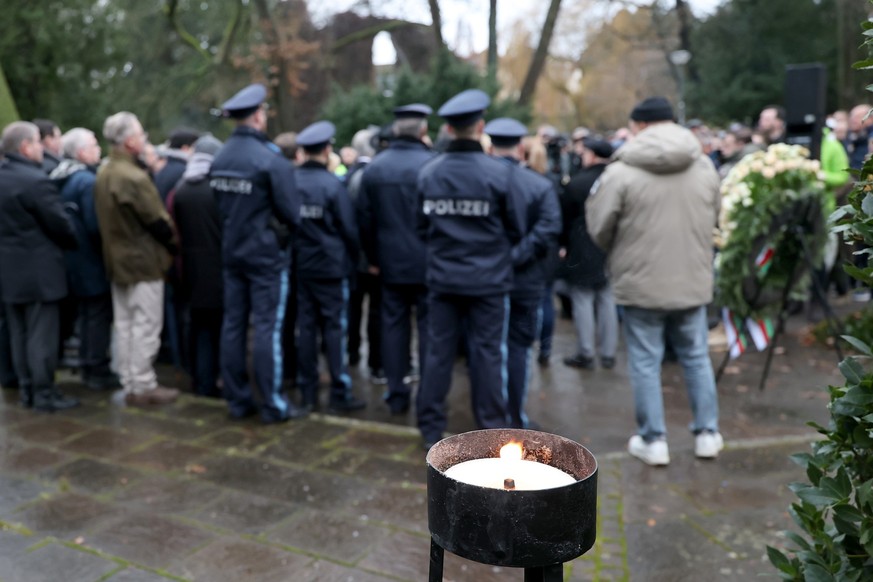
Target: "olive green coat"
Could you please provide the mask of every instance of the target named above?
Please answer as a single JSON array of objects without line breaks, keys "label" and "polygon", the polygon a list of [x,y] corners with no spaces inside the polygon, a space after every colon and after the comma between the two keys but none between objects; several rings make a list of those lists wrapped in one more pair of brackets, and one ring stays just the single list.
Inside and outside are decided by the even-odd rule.
[{"label": "olive green coat", "polygon": [[166,248],[150,232],[149,227],[162,220],[171,226],[172,222],[149,175],[134,163],[133,156],[113,150],[108,161],[99,169],[94,190],[95,207],[102,239],[103,253],[108,276],[111,282],[118,285],[131,285],[141,282],[162,280],[171,264],[171,256]]}]

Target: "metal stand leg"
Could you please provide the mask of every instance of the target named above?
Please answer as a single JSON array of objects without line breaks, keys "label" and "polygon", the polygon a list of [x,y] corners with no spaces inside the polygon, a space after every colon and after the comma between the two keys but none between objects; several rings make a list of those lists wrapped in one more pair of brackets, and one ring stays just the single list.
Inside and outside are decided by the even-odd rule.
[{"label": "metal stand leg", "polygon": [[443,582],[444,549],[431,538],[429,573],[428,582]]},{"label": "metal stand leg", "polygon": [[525,568],[524,582],[563,582],[563,564],[554,564],[549,566],[532,568]]}]

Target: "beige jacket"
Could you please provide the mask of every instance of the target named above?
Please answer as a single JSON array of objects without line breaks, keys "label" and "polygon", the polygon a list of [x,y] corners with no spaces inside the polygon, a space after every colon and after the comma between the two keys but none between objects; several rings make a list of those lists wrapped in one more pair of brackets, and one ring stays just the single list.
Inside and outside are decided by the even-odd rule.
[{"label": "beige jacket", "polygon": [[711,301],[713,286],[713,228],[716,224],[720,205],[719,178],[712,162],[703,154],[698,141],[690,131],[676,124],[670,122],[650,125],[619,150],[593,189],[586,205],[586,217],[589,232],[596,243],[608,253],[608,270],[617,304],[651,309],[678,310],[704,305]]}]

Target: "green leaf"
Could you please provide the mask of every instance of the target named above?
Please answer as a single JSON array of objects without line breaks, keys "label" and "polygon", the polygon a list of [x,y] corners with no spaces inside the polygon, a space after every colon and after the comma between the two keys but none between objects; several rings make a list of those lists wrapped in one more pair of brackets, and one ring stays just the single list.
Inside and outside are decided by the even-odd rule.
[{"label": "green leaf", "polygon": [[796,567],[791,562],[786,555],[777,549],[767,545],[767,554],[772,564],[781,571],[792,576],[796,575],[797,571]]},{"label": "green leaf", "polygon": [[865,355],[869,356],[873,356],[873,352],[867,344],[860,340],[854,337],[846,335],[842,335],[841,338],[843,339],[855,348],[859,352]]},{"label": "green leaf", "polygon": [[854,358],[848,357],[839,363],[839,369],[848,381],[853,384],[857,384],[861,382],[864,374],[864,369]]},{"label": "green leaf", "polygon": [[873,193],[868,192],[865,197],[862,203],[861,207],[863,212],[868,216],[873,216]]},{"label": "green leaf", "polygon": [[806,485],[795,490],[795,494],[802,500],[818,508],[822,508],[827,507],[841,501],[842,497],[832,490],[816,487]]},{"label": "green leaf", "polygon": [[804,573],[804,582],[836,582],[834,576],[823,567],[816,564],[807,564]]},{"label": "green leaf", "polygon": [[864,514],[854,506],[846,504],[841,504],[833,508],[834,513],[847,522],[858,523],[864,519]]},{"label": "green leaf", "polygon": [[852,438],[856,446],[867,448],[873,447],[873,437],[871,437],[870,431],[861,425],[855,427],[852,433]]},{"label": "green leaf", "polygon": [[855,493],[859,505],[869,513],[873,513],[873,480],[869,480],[860,485],[856,486]]},{"label": "green leaf", "polygon": [[787,531],[785,533],[786,537],[790,540],[795,544],[797,548],[808,551],[812,549],[808,541],[795,532]]}]

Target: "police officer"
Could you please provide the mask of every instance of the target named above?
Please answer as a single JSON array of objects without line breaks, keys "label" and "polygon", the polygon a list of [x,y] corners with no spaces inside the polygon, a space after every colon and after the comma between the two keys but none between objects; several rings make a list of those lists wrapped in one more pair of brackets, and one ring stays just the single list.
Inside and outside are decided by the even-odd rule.
[{"label": "police officer", "polygon": [[530,424],[524,412],[524,407],[528,385],[531,347],[539,334],[542,300],[545,290],[547,253],[556,247],[561,228],[561,216],[558,196],[551,181],[532,170],[520,166],[519,162],[524,159],[524,149],[521,140],[527,133],[527,128],[517,120],[499,117],[485,125],[485,133],[491,137],[492,154],[509,168],[511,189],[521,203],[519,207],[525,227],[525,236],[512,248],[512,261],[514,273],[510,302],[507,373],[508,377],[507,403],[511,427],[516,428],[529,428]]},{"label": "police officer", "polygon": [[422,168],[418,180],[421,203],[420,226],[426,247],[426,278],[428,289],[428,347],[417,404],[418,425],[427,449],[440,438],[447,424],[445,401],[450,387],[453,362],[462,328],[465,324],[469,347],[469,368],[473,414],[480,429],[508,426],[506,399],[506,321],[512,278],[511,248],[522,238],[523,228],[509,184],[510,172],[504,164],[485,154],[479,141],[484,126],[483,113],[491,101],[483,91],[467,90],[447,101],[437,113],[447,121],[452,139],[445,152]]},{"label": "police officer", "polygon": [[395,120],[392,126],[393,137],[388,148],[372,161],[363,173],[358,201],[358,219],[362,243],[369,264],[377,268],[382,280],[382,353],[388,388],[384,398],[393,414],[403,414],[410,406],[411,389],[403,380],[410,367],[411,316],[413,307],[416,312],[420,369],[425,357],[427,308],[425,278],[425,248],[416,231],[418,200],[416,184],[419,171],[434,155],[422,141],[427,132],[427,116],[433,112],[426,104],[411,104],[394,109]]},{"label": "police officer", "polygon": [[321,332],[331,379],[329,406],[333,412],[347,412],[363,408],[366,404],[352,395],[347,363],[345,342],[348,329],[349,278],[354,268],[353,262],[358,256],[358,236],[352,204],[343,183],[327,169],[335,128],[331,122],[319,121],[301,131],[296,142],[304,150],[304,161],[297,171],[297,183],[301,198],[300,215],[301,223],[297,246],[298,316],[298,385],[304,408],[311,410],[317,406],[318,370],[317,331]]},{"label": "police officer", "polygon": [[289,251],[291,234],[299,223],[300,199],[292,166],[265,134],[267,119],[262,104],[266,97],[264,85],[254,84],[243,89],[222,105],[224,114],[236,121],[237,127],[214,160],[210,172],[210,183],[217,198],[223,229],[224,316],[221,338],[221,371],[231,418],[241,418],[258,412],[250,384],[246,363],[248,323],[251,314],[253,328],[252,362],[254,382],[260,393],[260,413],[263,423],[273,423],[303,416],[307,413],[291,404],[282,392],[283,355],[281,341],[291,262]]}]

